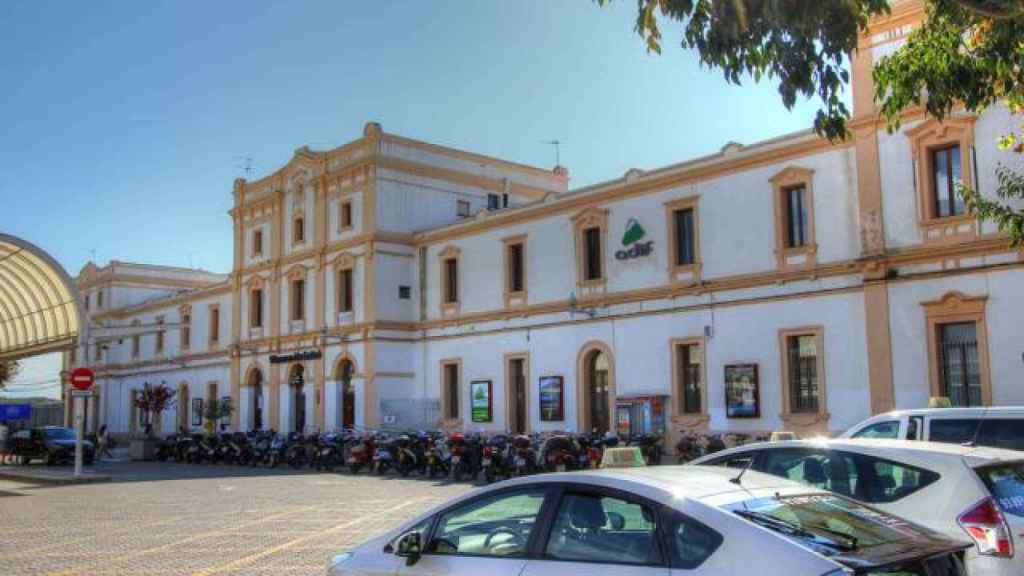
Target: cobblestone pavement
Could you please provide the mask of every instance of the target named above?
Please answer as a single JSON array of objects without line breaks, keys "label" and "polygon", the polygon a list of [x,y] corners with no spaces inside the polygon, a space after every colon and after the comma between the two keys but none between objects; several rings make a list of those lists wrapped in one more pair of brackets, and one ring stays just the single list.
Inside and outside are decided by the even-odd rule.
[{"label": "cobblestone pavement", "polygon": [[47,574],[51,576],[134,575],[309,575],[325,573],[328,558],[390,528],[412,515],[472,489],[469,484],[450,484],[422,479],[322,473],[154,463],[123,463],[96,467],[114,475],[115,482],[72,486],[45,486],[0,480],[0,576]]}]

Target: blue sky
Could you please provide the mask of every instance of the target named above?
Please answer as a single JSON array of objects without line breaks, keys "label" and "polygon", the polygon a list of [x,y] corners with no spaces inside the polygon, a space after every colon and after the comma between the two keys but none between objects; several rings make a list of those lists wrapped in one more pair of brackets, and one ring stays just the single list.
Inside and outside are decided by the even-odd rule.
[{"label": "blue sky", "polygon": [[817,105],[808,101],[787,112],[771,84],[730,86],[717,71],[701,69],[695,54],[678,48],[678,28],[666,23],[664,54],[650,55],[633,29],[635,1],[619,0],[602,9],[590,0],[343,2],[182,1],[170,2],[7,0],[0,3],[0,230],[31,240],[53,254],[74,275],[91,257],[230,270],[231,257],[230,194],[232,179],[243,174],[240,157],[251,156],[256,177],[278,168],[301,145],[327,149],[358,137],[366,121],[379,121],[387,131],[547,168],[555,164],[550,139],[562,141],[562,163],[570,169],[574,187],[621,176],[630,167],[652,168],[713,152],[730,140],[747,143],[810,127]]}]

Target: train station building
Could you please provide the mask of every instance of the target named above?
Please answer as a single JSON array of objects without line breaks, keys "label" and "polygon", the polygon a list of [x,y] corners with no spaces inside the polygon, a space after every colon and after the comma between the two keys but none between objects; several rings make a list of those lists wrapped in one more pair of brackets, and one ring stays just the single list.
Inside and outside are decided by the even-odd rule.
[{"label": "train station building", "polygon": [[399,136],[369,122],[359,138],[332,150],[297,149],[289,163],[256,181],[236,180],[231,191],[234,268],[225,274],[131,263],[88,264],[76,279],[88,323],[121,336],[86,341],[65,356],[66,367],[87,365],[97,369],[99,394],[91,400],[87,421],[124,434],[142,428],[132,400],[146,384],[176,388],[177,404],[159,423],[161,432],[201,428],[205,403],[229,397],[236,410],[223,422],[236,430],[325,431],[348,426],[391,429],[448,428],[476,431],[707,431],[835,433],[881,410],[926,407],[932,397],[948,397],[954,406],[1023,404],[1019,300],[1024,291],[1024,254],[990,223],[973,219],[953,190],[958,180],[994,195],[996,166],[1017,162],[1017,156],[997,150],[996,138],[1013,125],[1008,111],[997,107],[980,116],[957,114],[941,123],[909,110],[899,130],[889,133],[872,103],[871,68],[875,60],[893,49],[923,16],[919,2],[900,3],[865,36],[852,62],[854,109],[849,140],[831,143],[808,131],[747,145],[728,143],[718,153],[651,170],[634,169],[611,181],[573,189],[567,168],[538,168]]}]

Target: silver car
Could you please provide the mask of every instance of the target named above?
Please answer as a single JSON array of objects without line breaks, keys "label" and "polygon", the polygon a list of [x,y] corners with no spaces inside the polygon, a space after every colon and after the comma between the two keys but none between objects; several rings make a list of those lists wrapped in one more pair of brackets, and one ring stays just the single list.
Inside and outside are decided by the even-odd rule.
[{"label": "silver car", "polygon": [[896,517],[856,503],[844,497],[771,476],[722,468],[695,467],[679,468],[660,467],[552,474],[516,479],[473,492],[444,505],[330,560],[329,574],[336,576],[416,576],[462,574],[476,576],[610,576],[731,575],[794,576],[839,576],[845,574],[963,576],[962,555],[969,544],[953,541]]}]

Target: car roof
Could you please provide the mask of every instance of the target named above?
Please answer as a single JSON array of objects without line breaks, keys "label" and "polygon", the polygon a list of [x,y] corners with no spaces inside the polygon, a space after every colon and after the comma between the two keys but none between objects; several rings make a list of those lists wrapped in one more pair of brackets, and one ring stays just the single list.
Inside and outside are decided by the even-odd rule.
[{"label": "car roof", "polygon": [[918,460],[933,460],[937,458],[957,461],[964,460],[973,467],[1003,461],[1024,461],[1024,453],[1012,450],[945,443],[903,440],[875,439],[860,438],[856,439],[843,438],[839,439],[819,438],[815,439],[752,443],[715,453],[697,460],[696,463],[734,453],[741,453],[747,450],[756,449],[804,448],[809,447],[826,447],[832,449],[839,449],[891,459],[899,459],[914,458]]},{"label": "car roof", "polygon": [[1024,406],[1002,406],[998,407],[976,407],[946,408],[925,408],[900,410],[892,411],[874,416],[864,421],[875,421],[901,417],[907,415],[939,416],[946,417],[973,417],[1024,416]]},{"label": "car roof", "polygon": [[745,472],[740,485],[732,482],[743,470],[721,468],[676,466],[655,466],[591,470],[530,476],[503,482],[503,486],[555,482],[585,484],[629,491],[655,500],[666,501],[677,499],[699,500],[736,492],[748,498],[752,491],[765,490],[787,491],[792,488],[804,492],[808,491],[805,484],[753,471]]}]

